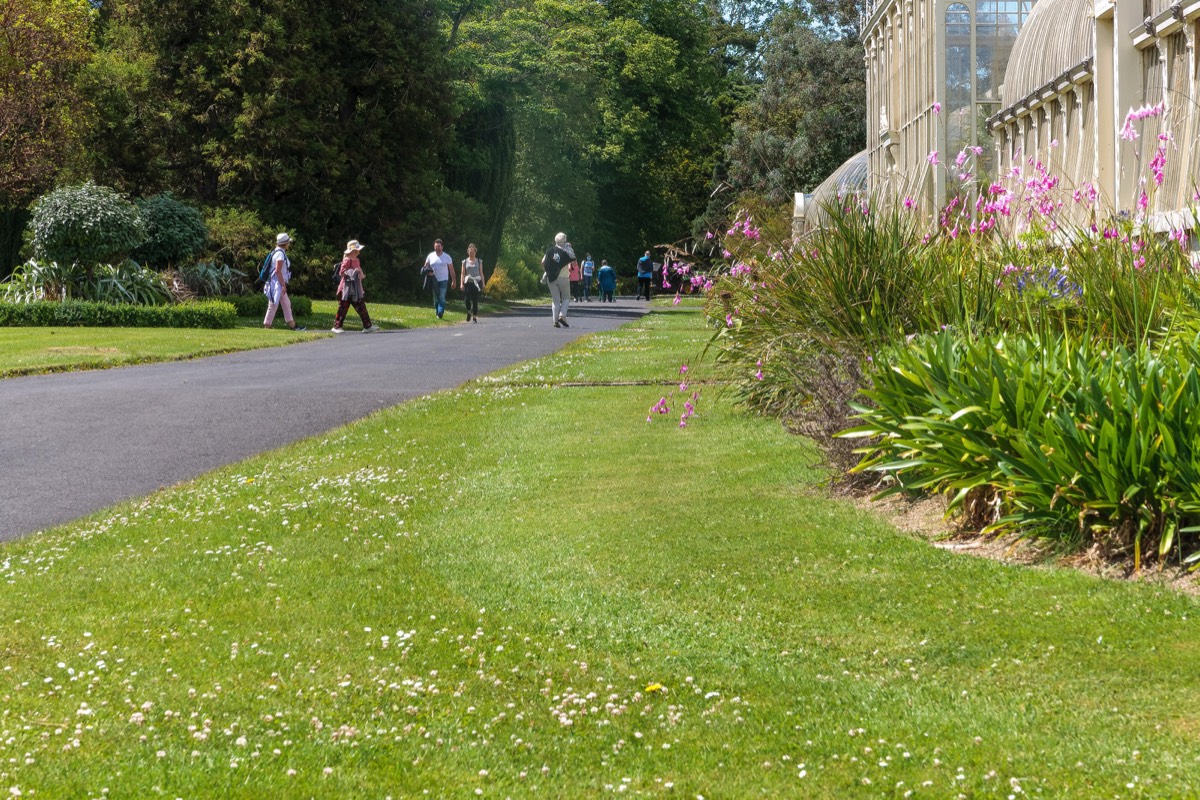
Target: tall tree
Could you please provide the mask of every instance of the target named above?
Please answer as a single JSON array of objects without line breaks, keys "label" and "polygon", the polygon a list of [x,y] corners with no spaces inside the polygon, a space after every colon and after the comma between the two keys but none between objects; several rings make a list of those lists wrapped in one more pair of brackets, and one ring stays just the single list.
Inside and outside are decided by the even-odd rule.
[{"label": "tall tree", "polygon": [[833,24],[817,29],[806,14],[785,11],[773,18],[765,41],[762,84],[753,100],[740,113],[728,154],[730,182],[739,190],[776,204],[786,203],[794,191],[810,191],[847,159],[866,146],[865,83],[862,47],[856,36]]},{"label": "tall tree", "polygon": [[691,218],[703,207],[708,178],[724,140],[717,101],[722,92],[719,53],[713,42],[709,6],[695,0],[611,0],[598,4],[589,0],[506,0],[461,27],[457,53],[476,67],[483,96],[502,99],[511,112],[516,145],[504,240],[511,251],[539,251],[556,230],[566,230],[576,246],[624,260],[650,243],[674,240],[686,232]]},{"label": "tall tree", "polygon": [[15,260],[28,204],[36,195],[48,188],[77,140],[82,113],[74,78],[89,56],[89,30],[91,9],[86,0],[0,0],[0,260],[0,276],[7,273]]},{"label": "tall tree", "polygon": [[307,239],[334,243],[353,237],[370,240],[380,254],[407,254],[444,205],[439,156],[453,129],[445,61],[445,43],[440,40],[435,6],[425,0],[281,0],[250,4],[235,0],[111,0],[105,3],[104,41],[110,58],[96,86],[103,90],[114,134],[93,141],[101,166],[123,175],[144,175],[140,188],[171,189],[177,194],[210,204],[246,206]]}]

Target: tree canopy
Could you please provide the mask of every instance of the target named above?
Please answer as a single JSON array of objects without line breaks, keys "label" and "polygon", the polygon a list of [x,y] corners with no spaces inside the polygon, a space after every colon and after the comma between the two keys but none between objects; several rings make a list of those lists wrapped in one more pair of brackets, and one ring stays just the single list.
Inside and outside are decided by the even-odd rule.
[{"label": "tree canopy", "polygon": [[[92,179],[137,199],[168,192],[213,218],[237,209],[298,238],[299,255],[332,255],[349,237],[371,242],[373,263],[396,289],[414,285],[417,264],[436,236],[456,255],[476,241],[488,266],[536,256],[560,229],[581,249],[626,267],[647,247],[683,239],[705,215],[718,182],[775,201],[820,179],[863,144],[861,49],[845,25],[854,4],[798,5],[781,0],[363,0],[329,3],[316,0],[103,0],[0,0],[0,9],[37,9],[43,61],[55,55],[58,104],[4,108],[15,90],[0,85],[0,126],[10,117],[54,120],[23,140],[4,138],[0,159],[30,146],[39,154],[10,175],[12,204],[23,206],[51,185]],[[18,55],[0,63],[16,76],[35,56]],[[77,157],[67,157],[70,141],[80,142]]]}]

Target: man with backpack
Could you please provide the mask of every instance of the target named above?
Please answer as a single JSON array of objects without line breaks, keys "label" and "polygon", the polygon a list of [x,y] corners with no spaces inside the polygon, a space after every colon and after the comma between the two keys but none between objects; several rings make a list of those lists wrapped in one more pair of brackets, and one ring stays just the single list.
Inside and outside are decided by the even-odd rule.
[{"label": "man with backpack", "polygon": [[287,288],[291,278],[290,263],[286,253],[293,239],[286,233],[278,233],[276,240],[276,247],[264,262],[265,280],[263,289],[268,301],[268,305],[263,325],[265,329],[271,329],[277,310],[282,306],[285,321],[289,329],[303,331],[307,328],[298,328],[294,320]]},{"label": "man with backpack", "polygon": [[569,304],[570,292],[569,274],[571,264],[576,262],[576,256],[564,232],[556,235],[554,244],[546,250],[542,263],[544,271],[543,280],[550,290],[552,318],[555,329],[569,327],[566,317]]}]

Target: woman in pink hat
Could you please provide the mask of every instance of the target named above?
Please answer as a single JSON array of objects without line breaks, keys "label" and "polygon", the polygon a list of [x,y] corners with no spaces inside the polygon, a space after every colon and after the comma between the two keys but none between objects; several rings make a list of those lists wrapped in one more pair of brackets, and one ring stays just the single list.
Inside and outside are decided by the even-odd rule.
[{"label": "woman in pink hat", "polygon": [[353,305],[361,320],[364,333],[376,332],[381,329],[371,322],[365,303],[365,294],[363,288],[363,274],[358,255],[365,247],[356,240],[351,240],[347,244],[340,270],[341,277],[337,289],[339,303],[332,331],[339,334],[344,332],[343,324],[348,308]]}]

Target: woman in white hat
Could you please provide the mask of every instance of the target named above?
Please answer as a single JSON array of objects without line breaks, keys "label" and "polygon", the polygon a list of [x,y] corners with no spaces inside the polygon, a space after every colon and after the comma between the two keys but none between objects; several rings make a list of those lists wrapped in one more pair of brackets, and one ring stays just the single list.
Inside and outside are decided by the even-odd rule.
[{"label": "woman in white hat", "polygon": [[286,324],[291,330],[306,330],[302,328],[298,329],[294,320],[287,288],[291,278],[290,265],[286,252],[293,240],[287,233],[279,233],[276,238],[276,246],[271,255],[272,264],[269,277],[263,289],[269,303],[264,320],[264,328],[271,329],[277,310],[282,307]]},{"label": "woman in white hat", "polygon": [[365,247],[356,240],[352,240],[347,243],[340,269],[341,278],[337,288],[339,303],[332,331],[336,333],[344,332],[343,324],[348,308],[353,305],[361,320],[364,334],[381,330],[378,326],[372,324],[366,307],[363,286],[363,274],[358,255]]}]

